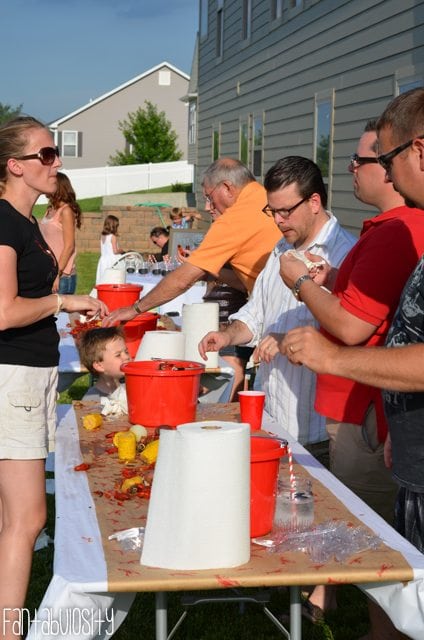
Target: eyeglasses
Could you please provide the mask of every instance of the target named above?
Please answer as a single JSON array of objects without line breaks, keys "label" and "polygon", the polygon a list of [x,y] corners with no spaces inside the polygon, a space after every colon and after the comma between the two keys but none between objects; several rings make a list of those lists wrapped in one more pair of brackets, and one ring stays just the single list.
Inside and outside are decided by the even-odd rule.
[{"label": "eyeglasses", "polygon": [[47,166],[52,165],[55,161],[56,157],[60,156],[59,149],[56,145],[55,147],[44,147],[40,149],[37,153],[25,155],[14,159],[21,160],[38,159],[42,164]]},{"label": "eyeglasses", "polygon": [[310,199],[310,196],[304,198],[297,203],[293,206],[289,208],[285,209],[274,209],[268,205],[263,208],[262,212],[271,217],[271,216],[275,218],[276,214],[283,218],[288,218],[294,211],[297,208],[306,201]]},{"label": "eyeglasses", "polygon": [[423,140],[424,135],[419,135],[421,136],[416,136],[408,141],[396,147],[388,153],[379,155],[377,159],[380,164],[385,170],[386,172],[390,171],[392,161],[394,157],[406,149],[413,144],[414,140],[418,138]]},{"label": "eyeglasses", "polygon": [[212,197],[212,195],[217,188],[221,185],[223,181],[219,181],[221,182],[218,182],[209,194],[204,194],[205,201],[211,206],[215,205],[214,204]]},{"label": "eyeglasses", "polygon": [[360,166],[365,164],[378,163],[378,159],[376,156],[372,157],[368,157],[360,156],[356,153],[355,153],[350,156],[350,160],[348,168],[351,172],[355,169],[356,169]]}]

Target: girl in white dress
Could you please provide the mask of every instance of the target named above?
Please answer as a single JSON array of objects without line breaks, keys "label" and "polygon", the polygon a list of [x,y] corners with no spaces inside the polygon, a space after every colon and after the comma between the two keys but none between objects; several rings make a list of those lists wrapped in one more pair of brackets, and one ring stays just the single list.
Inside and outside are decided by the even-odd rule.
[{"label": "girl in white dress", "polygon": [[101,284],[104,276],[105,270],[111,268],[117,260],[117,256],[123,254],[118,243],[118,237],[119,219],[113,215],[108,215],[104,221],[103,229],[101,233],[100,248],[101,254],[97,265],[96,284]]}]

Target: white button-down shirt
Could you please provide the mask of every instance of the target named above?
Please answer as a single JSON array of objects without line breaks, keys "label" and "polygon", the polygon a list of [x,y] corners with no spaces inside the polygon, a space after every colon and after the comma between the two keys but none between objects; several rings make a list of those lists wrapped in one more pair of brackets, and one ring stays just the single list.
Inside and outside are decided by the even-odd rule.
[{"label": "white button-down shirt", "polygon": [[[286,357],[278,353],[270,363],[261,362],[255,380],[255,388],[264,390],[266,394],[266,411],[285,429],[302,444],[310,444],[326,440],[325,418],[317,414],[314,410],[316,376],[306,367],[292,365]],[[283,238],[273,249],[264,268],[256,280],[254,288],[247,303],[236,313],[230,316],[230,320],[240,320],[248,326],[254,336],[247,346],[256,346],[260,340],[271,332],[284,333],[295,327],[309,325],[318,326],[305,304],[296,300],[291,291],[280,278],[280,257],[286,250],[294,248]],[[333,267],[338,267],[357,239],[342,228],[335,217],[328,212],[330,217],[306,250],[324,257]]]}]

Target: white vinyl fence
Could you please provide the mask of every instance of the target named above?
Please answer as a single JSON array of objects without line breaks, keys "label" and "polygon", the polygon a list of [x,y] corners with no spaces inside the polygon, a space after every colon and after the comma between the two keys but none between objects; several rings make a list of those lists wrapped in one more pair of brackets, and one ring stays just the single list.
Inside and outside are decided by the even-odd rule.
[{"label": "white vinyl fence", "polygon": [[[175,161],[177,162],[153,163],[137,165],[109,166],[96,168],[78,169],[61,169],[70,179],[78,199],[124,193],[162,187],[177,183],[191,183],[193,179],[193,165],[185,161]],[[38,199],[38,204],[45,204],[47,200],[44,195]]]}]

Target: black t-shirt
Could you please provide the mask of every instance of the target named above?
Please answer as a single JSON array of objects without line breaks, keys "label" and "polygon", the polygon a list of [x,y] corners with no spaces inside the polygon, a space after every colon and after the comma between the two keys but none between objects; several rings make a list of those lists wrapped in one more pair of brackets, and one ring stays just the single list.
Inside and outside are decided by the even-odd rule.
[{"label": "black t-shirt", "polygon": [[[386,390],[383,393],[385,404],[385,411],[388,421],[392,444],[393,474],[398,483],[414,492],[424,492],[424,392],[402,392]],[[422,257],[410,277],[403,291],[398,308],[387,336],[386,345],[394,349],[398,346],[424,342],[424,257]]]},{"label": "black t-shirt", "polygon": [[[16,251],[17,259],[18,296],[26,298],[38,298],[51,294],[52,286],[58,271],[56,259],[43,238],[36,221],[32,221],[22,215],[5,200],[0,199],[0,245],[6,245],[11,247]],[[0,363],[40,367],[46,367],[57,366],[59,359],[58,345],[59,341],[54,315],[27,326],[0,331]]]}]

